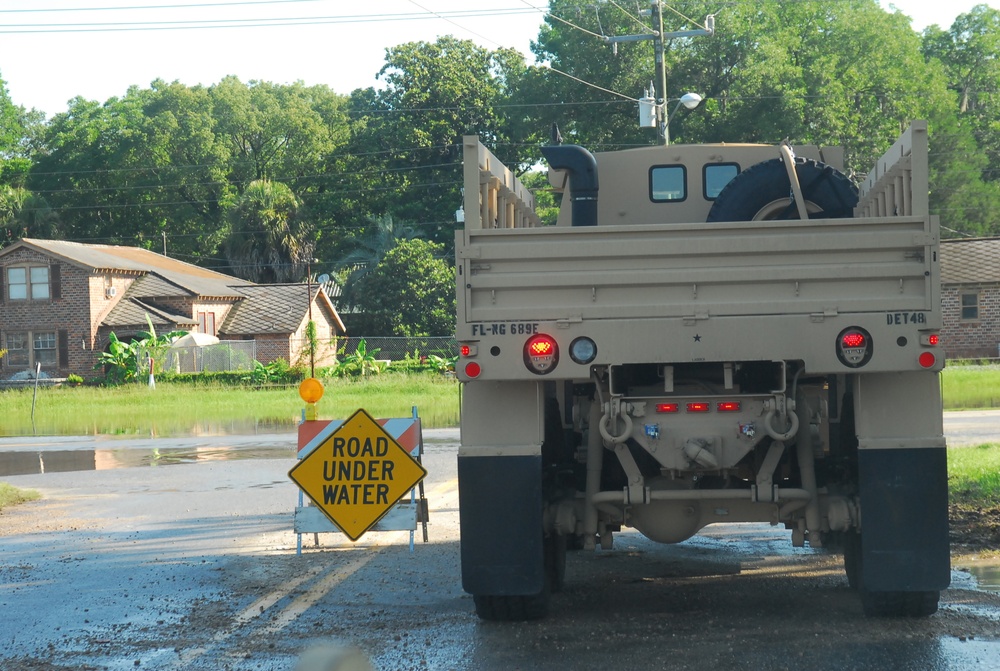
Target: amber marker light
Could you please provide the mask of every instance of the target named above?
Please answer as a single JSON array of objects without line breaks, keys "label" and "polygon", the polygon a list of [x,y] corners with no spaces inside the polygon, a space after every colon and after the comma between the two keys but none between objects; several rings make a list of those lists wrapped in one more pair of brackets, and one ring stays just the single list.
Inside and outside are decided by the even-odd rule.
[{"label": "amber marker light", "polygon": [[315,403],[319,401],[323,395],[324,391],[324,386],[317,378],[310,377],[301,382],[298,389],[300,397],[307,403]]}]

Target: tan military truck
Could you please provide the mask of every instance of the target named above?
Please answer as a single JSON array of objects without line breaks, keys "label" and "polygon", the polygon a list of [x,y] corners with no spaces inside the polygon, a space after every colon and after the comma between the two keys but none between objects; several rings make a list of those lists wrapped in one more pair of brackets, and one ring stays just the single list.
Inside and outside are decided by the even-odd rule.
[{"label": "tan military truck", "polygon": [[474,137],[464,138],[465,185],[464,228],[456,233],[458,374],[462,385],[459,473],[463,585],[484,619],[513,620],[542,617],[563,581],[567,544],[611,549],[614,532],[630,526],[654,541],[678,544],[712,523],[767,522],[789,528],[792,544],[842,551],[848,578],[869,615],[925,616],[934,612],[950,577],[946,458],[939,384],[941,370],[938,221],[928,213],[927,123],[914,122],[857,189],[842,173],[843,151],[831,147],[739,145],[658,146],[596,154],[569,144],[544,147],[552,185],[562,196],[557,225],[541,226],[531,193]]}]

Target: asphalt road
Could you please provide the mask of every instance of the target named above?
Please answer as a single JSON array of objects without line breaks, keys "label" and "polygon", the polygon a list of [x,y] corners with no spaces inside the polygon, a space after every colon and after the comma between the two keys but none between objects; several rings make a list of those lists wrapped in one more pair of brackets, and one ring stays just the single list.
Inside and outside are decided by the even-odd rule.
[{"label": "asphalt road", "polygon": [[379,669],[501,670],[638,668],[643,669],[912,669],[943,671],[1000,667],[1000,594],[979,590],[969,575],[957,570],[938,614],[926,620],[865,620],[835,556],[790,547],[788,532],[760,525],[715,527],[678,546],[658,546],[631,532],[617,535],[614,550],[569,555],[566,591],[554,597],[552,617],[542,622],[503,625],[478,622],[459,581],[455,431],[426,432],[426,488],[431,510],[428,544],[417,539],[411,553],[408,532],[369,533],[355,544],[338,535],[305,536],[301,556],[290,523],[298,492],[285,473],[294,463],[294,438],[286,434],[173,440],[0,439],[0,450],[27,470],[2,481],[42,491],[43,500],[0,513],[0,669],[7,671],[121,670],[128,669],[242,671],[291,669],[303,650],[330,640],[357,644]]}]

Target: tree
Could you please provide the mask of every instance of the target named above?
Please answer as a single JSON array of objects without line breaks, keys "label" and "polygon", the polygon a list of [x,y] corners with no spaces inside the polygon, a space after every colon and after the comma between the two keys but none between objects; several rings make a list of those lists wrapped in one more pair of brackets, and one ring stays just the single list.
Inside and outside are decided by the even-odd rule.
[{"label": "tree", "polygon": [[435,336],[454,333],[455,292],[453,268],[441,256],[444,250],[443,245],[419,239],[400,240],[394,248],[387,252],[375,268],[358,280],[358,286],[353,289],[354,306],[361,313],[352,326],[352,332],[367,336]]},{"label": "tree", "polygon": [[933,183],[935,208],[948,228],[971,235],[994,235],[1000,232],[1000,71],[1000,11],[980,4],[969,12],[958,16],[948,31],[933,25],[923,33],[923,52],[930,62],[941,62],[946,73],[949,87],[954,93],[954,110],[957,114],[952,130],[953,142],[947,146],[936,145],[935,149],[946,155],[952,168],[949,174],[936,173]]},{"label": "tree", "polygon": [[510,115],[502,114],[500,107],[506,104],[524,69],[523,56],[512,50],[487,51],[470,41],[446,36],[432,43],[415,41],[388,49],[385,64],[379,74],[385,88],[359,90],[352,93],[352,111],[357,116],[352,152],[366,155],[363,163],[373,198],[366,209],[424,226],[428,236],[449,248],[453,243],[452,214],[461,202],[461,136],[478,133],[485,143],[497,148],[503,160],[514,166],[527,156],[511,132]]},{"label": "tree", "polygon": [[[702,109],[678,115],[671,124],[671,136],[678,142],[750,142],[777,143],[786,138],[794,142],[845,146],[850,168],[865,172],[912,118],[936,118],[945,112],[949,102],[941,69],[925,61],[920,54],[920,40],[903,15],[886,13],[875,0],[847,0],[835,3],[805,3],[763,0],[730,5],[717,19],[715,36],[671,40],[666,50],[667,99],[676,99],[686,91],[696,91],[707,99]],[[655,74],[651,42],[619,44],[617,57],[596,38],[549,17],[534,48],[538,58],[579,79],[636,99]],[[554,82],[565,119],[563,134],[588,145],[656,143],[655,131],[636,129],[636,104],[555,74],[548,74],[543,81]],[[550,0],[550,13],[592,32],[618,35],[651,32],[614,2],[595,10],[587,0]],[[682,15],[701,19],[718,7],[706,1],[672,4]],[[665,13],[665,31],[696,27],[672,13]],[[543,103],[544,87],[538,87],[525,102]]]},{"label": "tree", "polygon": [[256,180],[249,185],[229,214],[230,234],[225,243],[225,253],[231,265],[231,272],[250,281],[267,283],[297,281],[303,277],[314,250],[313,228],[299,201],[287,185],[267,180]]}]

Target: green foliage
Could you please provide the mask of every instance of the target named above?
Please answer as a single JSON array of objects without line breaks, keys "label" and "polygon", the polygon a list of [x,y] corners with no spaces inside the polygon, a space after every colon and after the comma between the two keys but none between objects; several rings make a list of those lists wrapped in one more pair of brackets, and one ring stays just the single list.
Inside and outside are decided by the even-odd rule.
[{"label": "green foliage", "polygon": [[413,337],[454,333],[455,302],[453,267],[442,258],[444,246],[424,240],[413,239],[399,241],[395,247],[386,253],[376,267],[350,285],[351,304],[361,312],[351,326],[356,331],[371,336],[396,336]]},{"label": "green foliage", "polygon": [[83,384],[84,380],[82,376],[75,374],[69,374],[66,379],[68,384],[77,385]]},{"label": "green foliage", "polygon": [[386,365],[374,357],[381,350],[377,348],[368,351],[366,340],[362,337],[357,346],[355,352],[349,355],[345,355],[341,361],[330,370],[335,377],[366,377],[379,375],[386,369]]},{"label": "green foliage", "polygon": [[957,365],[950,361],[942,374],[942,396],[945,409],[953,410],[957,409],[1000,408],[1000,366],[994,365],[983,366],[971,365]]},{"label": "green foliage", "polygon": [[297,198],[287,185],[263,179],[251,182],[227,215],[231,233],[225,244],[225,251],[232,273],[255,283],[279,283],[296,281],[306,274],[307,263],[312,259],[314,230],[309,219]]},{"label": "green foliage", "polygon": [[109,344],[106,351],[101,352],[95,365],[95,370],[104,370],[106,383],[114,385],[137,381],[144,374],[150,373],[148,362],[153,361],[153,373],[162,372],[164,354],[174,338],[184,335],[186,331],[174,331],[158,336],[148,314],[146,320],[149,328],[149,332],[139,332],[138,337],[127,344],[119,340],[114,332],[109,333]]},{"label": "green foliage", "polygon": [[1000,504],[1000,444],[993,443],[972,447],[949,448],[948,453],[949,487],[952,500],[956,502],[992,504]]},{"label": "green foliage", "polygon": [[39,499],[41,495],[36,490],[24,490],[5,483],[0,482],[0,511],[11,506]]}]

